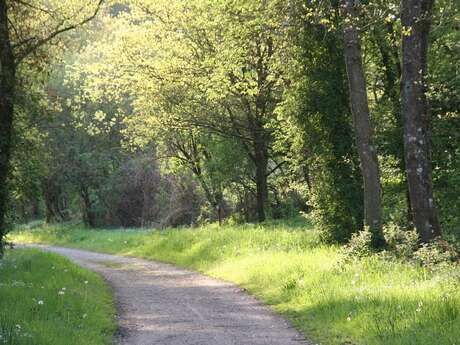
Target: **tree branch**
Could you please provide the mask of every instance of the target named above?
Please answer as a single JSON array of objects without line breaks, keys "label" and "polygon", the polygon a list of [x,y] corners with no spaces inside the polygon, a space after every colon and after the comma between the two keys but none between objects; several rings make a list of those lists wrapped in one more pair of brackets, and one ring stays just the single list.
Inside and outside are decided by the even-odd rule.
[{"label": "tree branch", "polygon": [[[90,16],[77,23],[60,28],[59,27],[64,24],[64,20],[57,26],[55,30],[46,36],[40,39],[33,38],[26,40],[29,42],[36,40],[36,42],[29,45],[20,53],[16,57],[16,65],[18,65],[22,60],[42,46],[47,43],[53,39],[57,36],[65,32],[72,30],[89,22],[95,18],[99,12],[105,0],[99,0],[95,10]],[[25,42],[22,43],[25,44]]]}]

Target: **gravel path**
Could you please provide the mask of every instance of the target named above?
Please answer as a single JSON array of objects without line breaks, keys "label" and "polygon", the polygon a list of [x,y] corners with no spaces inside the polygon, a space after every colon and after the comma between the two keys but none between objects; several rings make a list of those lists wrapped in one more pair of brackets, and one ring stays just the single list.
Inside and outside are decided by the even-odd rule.
[{"label": "gravel path", "polygon": [[253,298],[234,285],[207,277],[201,274],[177,268],[171,265],[133,258],[102,254],[79,250],[47,246],[38,246],[42,249],[64,255],[80,265],[95,271],[102,275],[112,287],[117,304],[119,327],[116,343],[120,345],[289,345],[310,344],[282,318],[276,315]]}]

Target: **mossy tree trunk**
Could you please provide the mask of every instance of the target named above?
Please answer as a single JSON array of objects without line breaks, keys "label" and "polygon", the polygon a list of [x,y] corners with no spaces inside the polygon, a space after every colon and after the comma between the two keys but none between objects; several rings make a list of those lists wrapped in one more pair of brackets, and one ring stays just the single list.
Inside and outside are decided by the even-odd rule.
[{"label": "mossy tree trunk", "polygon": [[382,217],[381,194],[380,173],[378,160],[376,150],[373,143],[373,128],[371,123],[370,112],[368,102],[366,81],[362,58],[360,36],[357,25],[357,10],[355,0],[343,0],[342,3],[345,20],[344,35],[344,52],[350,96],[350,101],[353,118],[356,144],[360,160],[360,166],[363,179],[364,193],[363,197],[364,203],[364,224],[369,227],[372,233],[372,242],[375,247],[380,247],[384,245],[384,238],[382,232]]},{"label": "mossy tree trunk", "polygon": [[402,51],[402,100],[404,123],[404,144],[407,180],[409,187],[410,200],[414,224],[422,242],[428,242],[441,235],[441,228],[434,200],[432,184],[430,118],[428,101],[426,95],[427,53],[432,11],[434,0],[401,0],[401,19],[403,28]]}]

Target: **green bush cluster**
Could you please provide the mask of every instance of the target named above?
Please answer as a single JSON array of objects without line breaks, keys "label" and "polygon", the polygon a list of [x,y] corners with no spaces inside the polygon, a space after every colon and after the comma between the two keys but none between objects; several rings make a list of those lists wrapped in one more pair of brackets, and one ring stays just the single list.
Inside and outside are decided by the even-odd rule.
[{"label": "green bush cluster", "polygon": [[[428,243],[420,243],[418,235],[415,230],[411,230],[405,229],[393,223],[388,223],[383,229],[386,242],[385,250],[379,253],[380,256],[391,259],[392,258],[419,264],[428,268],[433,268],[458,262],[460,254],[456,247],[448,242],[440,238]],[[341,262],[345,263],[377,254],[371,243],[372,235],[367,226],[363,231],[353,234],[351,239],[348,244],[341,249]]]}]

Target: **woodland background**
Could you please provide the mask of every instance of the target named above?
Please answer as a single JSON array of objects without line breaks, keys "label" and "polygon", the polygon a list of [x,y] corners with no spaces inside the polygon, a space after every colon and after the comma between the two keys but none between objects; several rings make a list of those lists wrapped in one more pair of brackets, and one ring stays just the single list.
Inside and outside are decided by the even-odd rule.
[{"label": "woodland background", "polygon": [[[9,47],[10,57],[2,47],[2,178],[2,234],[14,224],[44,219],[48,222],[82,221],[89,227],[172,227],[210,222],[251,222],[303,216],[314,222],[327,242],[345,242],[367,224],[372,230],[378,247],[382,224],[392,224],[404,229],[416,228],[424,242],[442,233],[446,239],[456,239],[460,233],[460,4],[456,1],[363,1],[268,1],[224,0],[92,2],[77,1],[53,2],[2,0],[2,46]],[[7,97],[8,64],[14,64],[14,101]],[[410,193],[408,178],[425,185],[425,194]],[[409,56],[415,38],[428,48]],[[417,222],[419,218],[432,221],[431,233]],[[6,116],[5,104],[14,103],[14,115]],[[414,80],[407,63],[420,67]],[[419,131],[420,137],[410,137],[410,130]],[[417,90],[406,90],[410,82]]]}]

